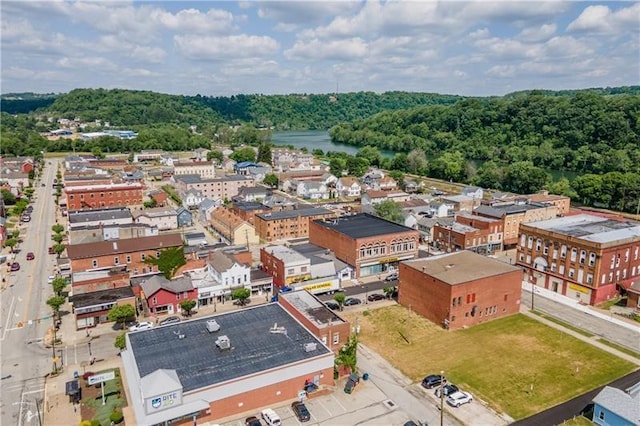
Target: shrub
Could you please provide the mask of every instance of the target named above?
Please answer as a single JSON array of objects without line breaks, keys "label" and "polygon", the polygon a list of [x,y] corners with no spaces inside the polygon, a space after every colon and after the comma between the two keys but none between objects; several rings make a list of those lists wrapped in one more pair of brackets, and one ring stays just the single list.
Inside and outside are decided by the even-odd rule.
[{"label": "shrub", "polygon": [[82,420],[79,426],[92,426],[92,421],[88,420]]},{"label": "shrub", "polygon": [[115,411],[110,415],[110,419],[113,423],[118,424],[122,422],[124,418],[122,412],[119,411]]},{"label": "shrub", "polygon": [[91,426],[101,426],[100,421],[97,419],[93,419],[91,422]]},{"label": "shrub", "polygon": [[96,374],[93,372],[85,372],[82,376],[83,379],[86,380],[90,377]]}]

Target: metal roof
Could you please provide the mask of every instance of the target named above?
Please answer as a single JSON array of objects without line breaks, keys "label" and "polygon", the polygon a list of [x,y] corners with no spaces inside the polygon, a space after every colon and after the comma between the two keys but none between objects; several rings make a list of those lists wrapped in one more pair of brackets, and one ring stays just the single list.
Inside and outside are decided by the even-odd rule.
[{"label": "metal roof", "polygon": [[[214,317],[222,329],[215,333],[208,333],[205,322],[213,317],[206,317],[128,334],[129,342],[127,346],[133,353],[140,378],[161,369],[175,370],[179,379],[183,386],[183,393],[226,382],[327,354],[331,351],[276,302],[217,315]],[[227,335],[231,343],[231,350],[220,351],[217,347],[215,341],[219,335]],[[315,350],[307,352],[303,349],[307,343],[317,343]],[[270,331],[275,324],[283,332],[275,333]]]},{"label": "metal roof", "polygon": [[331,211],[323,208],[305,208],[307,209],[288,210],[278,211],[280,212],[262,213],[256,214],[256,216],[266,221],[292,218],[300,216],[306,217],[308,216],[323,215],[332,213]]},{"label": "metal roof", "polygon": [[569,216],[531,223],[526,223],[527,226],[569,236],[580,239],[600,243],[605,243],[632,238],[640,239],[640,223],[630,221],[616,220],[604,217],[586,214],[577,214],[579,215]]}]

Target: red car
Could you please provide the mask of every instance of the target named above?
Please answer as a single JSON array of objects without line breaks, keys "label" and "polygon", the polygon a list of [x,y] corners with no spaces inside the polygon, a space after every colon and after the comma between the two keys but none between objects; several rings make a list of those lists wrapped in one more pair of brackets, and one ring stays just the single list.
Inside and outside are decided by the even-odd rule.
[{"label": "red car", "polygon": [[33,252],[28,252],[26,255],[26,259],[29,260],[34,260],[35,258],[35,256]]},{"label": "red car", "polygon": [[48,253],[51,254],[55,254],[54,248],[53,247],[49,247],[48,249]]},{"label": "red car", "polygon": [[17,262],[13,262],[15,263],[12,263],[10,268],[12,272],[20,270],[20,264]]}]

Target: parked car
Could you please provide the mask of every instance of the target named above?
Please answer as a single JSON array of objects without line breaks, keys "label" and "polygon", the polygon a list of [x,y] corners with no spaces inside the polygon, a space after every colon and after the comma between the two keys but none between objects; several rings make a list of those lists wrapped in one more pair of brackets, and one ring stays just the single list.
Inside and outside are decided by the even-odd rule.
[{"label": "parked car", "polygon": [[443,377],[444,376],[438,375],[429,375],[424,378],[422,382],[422,386],[428,389],[438,386],[442,383]]},{"label": "parked car", "polygon": [[35,258],[35,256],[33,252],[28,252],[26,255],[26,259],[29,260],[34,260]]},{"label": "parked car", "polygon": [[294,413],[300,422],[305,422],[309,421],[311,417],[309,412],[307,408],[304,403],[297,401],[292,403],[291,407]]},{"label": "parked car", "polygon": [[386,299],[385,295],[377,293],[376,293],[369,295],[367,298],[367,300],[371,302],[376,301],[382,300]]},{"label": "parked car", "polygon": [[399,277],[398,273],[395,272],[390,274],[385,278],[385,281],[389,282],[392,281],[397,281]]},{"label": "parked car", "polygon": [[10,269],[12,272],[19,271],[20,269],[20,264],[17,262],[13,262],[10,267]]},{"label": "parked car", "polygon": [[329,309],[334,310],[339,310],[339,305],[337,302],[329,301],[328,301],[324,303]]},{"label": "parked car", "polygon": [[448,404],[454,407],[458,407],[466,403],[470,403],[472,400],[472,396],[467,392],[460,391],[449,395],[446,400]]},{"label": "parked car", "polygon": [[139,322],[129,327],[129,331],[132,332],[150,329],[153,327],[153,323],[146,321],[142,321],[144,322]]},{"label": "parked car", "polygon": [[361,304],[362,302],[360,299],[356,298],[347,298],[344,302],[344,306],[351,306]]},{"label": "parked car", "polygon": [[56,278],[56,276],[52,276],[54,275],[48,277],[48,284],[52,284],[52,283]]},{"label": "parked car", "polygon": [[449,395],[459,391],[459,388],[453,384],[447,383],[447,384],[443,386],[439,386],[435,389],[435,393],[436,397],[440,397],[440,392],[441,388],[444,392],[443,393],[445,397]]},{"label": "parked car", "polygon": [[51,254],[55,254],[55,252],[53,246],[52,246],[48,248],[48,254],[53,255]]},{"label": "parked car", "polygon": [[159,325],[166,325],[178,323],[181,321],[179,317],[175,316],[171,316],[169,317],[168,317],[159,322]]},{"label": "parked car", "polygon": [[21,219],[22,222],[30,222],[31,218],[30,215],[26,215],[26,214],[22,216]]},{"label": "parked car", "polygon": [[261,411],[261,416],[267,425],[272,426],[281,426],[282,423],[280,418],[276,412],[272,409],[268,408]]},{"label": "parked car", "polygon": [[353,390],[359,382],[360,380],[360,376],[356,373],[351,373],[348,378],[344,388],[344,392],[348,394],[351,394]]},{"label": "parked car", "polygon": [[245,426],[261,426],[263,425],[261,421],[255,416],[252,416],[245,419]]}]

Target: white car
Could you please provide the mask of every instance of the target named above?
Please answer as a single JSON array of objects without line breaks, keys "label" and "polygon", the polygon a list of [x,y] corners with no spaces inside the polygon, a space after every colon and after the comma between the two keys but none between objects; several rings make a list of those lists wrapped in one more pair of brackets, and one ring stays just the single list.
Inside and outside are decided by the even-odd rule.
[{"label": "white car", "polygon": [[468,392],[458,391],[447,396],[446,400],[448,404],[454,407],[458,407],[466,403],[470,403],[473,399],[471,395]]},{"label": "white car", "polygon": [[150,329],[153,327],[153,323],[144,321],[146,322],[141,322],[137,323],[129,328],[129,331],[132,332]]},{"label": "white car", "polygon": [[54,276],[49,276],[48,279],[48,284],[52,284],[53,280],[54,281],[56,277]]}]

